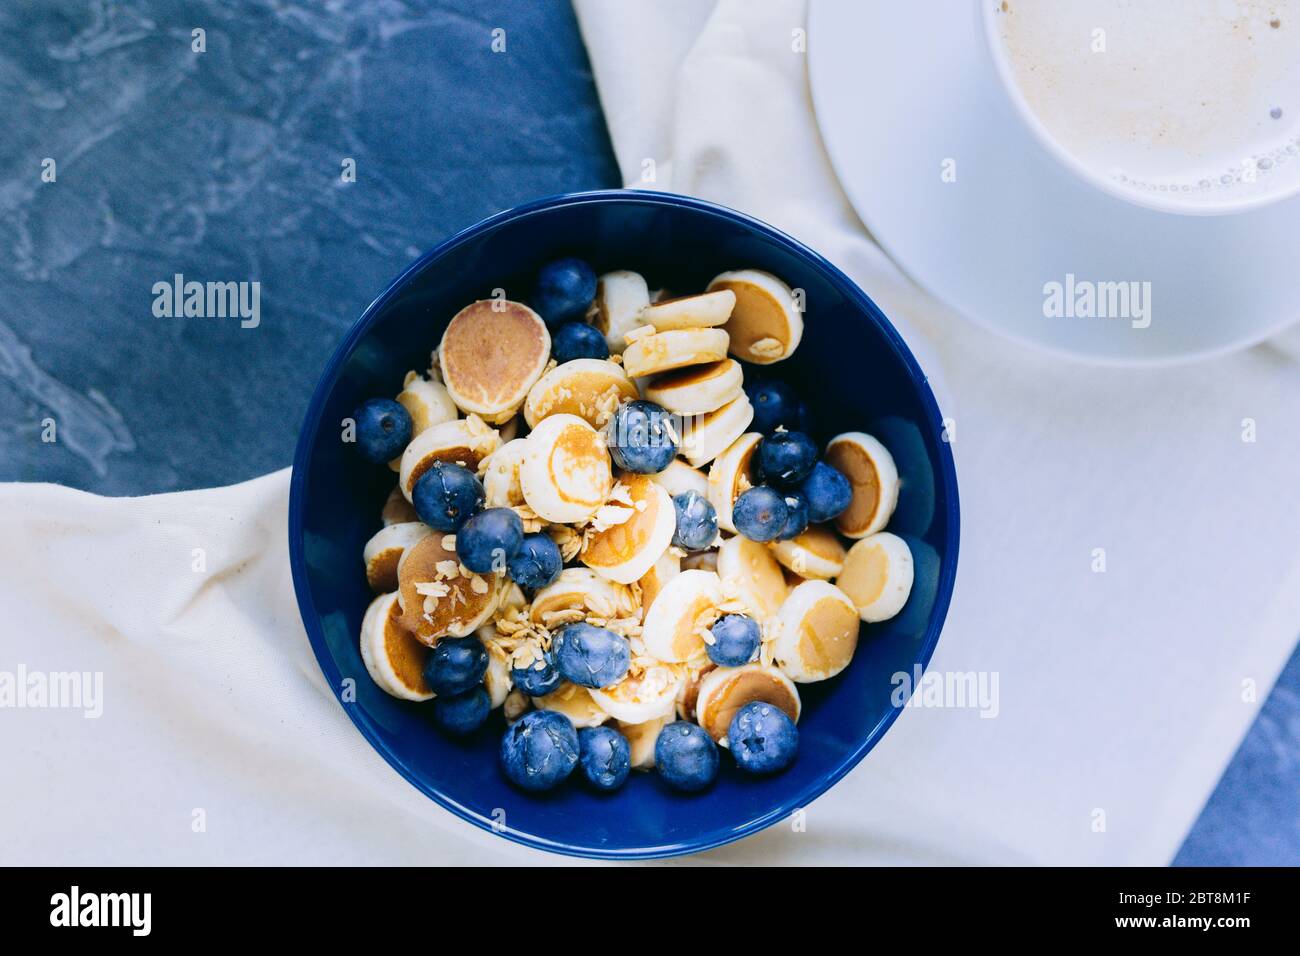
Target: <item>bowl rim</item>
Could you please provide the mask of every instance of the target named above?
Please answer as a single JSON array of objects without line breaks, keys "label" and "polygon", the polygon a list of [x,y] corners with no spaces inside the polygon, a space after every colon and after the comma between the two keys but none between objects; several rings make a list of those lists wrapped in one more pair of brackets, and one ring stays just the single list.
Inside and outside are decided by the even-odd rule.
[{"label": "bowl rim", "polygon": [[[903,339],[874,301],[834,264],[795,238],[745,213],[698,198],[668,192],[632,189],[604,189],[552,195],[527,202],[494,214],[446,238],[401,271],[355,320],[325,365],[304,414],[293,459],[288,514],[290,565],[298,608],[316,660],[329,686],[339,687],[343,677],[329,652],[318,612],[311,597],[304,551],[303,521],[307,466],[319,433],[324,405],[348,357],[376,322],[383,309],[415,276],[460,246],[505,223],[557,208],[613,201],[688,208],[737,223],[781,245],[819,271],[840,292],[875,322],[917,387],[932,428],[942,428],[943,417],[926,376]],[[755,834],[809,805],[852,770],[880,741],[904,708],[892,707],[833,771],[811,781],[798,795],[735,828],[703,840],[633,848],[609,848],[574,845],[508,829],[500,829],[491,821],[419,779],[385,743],[376,725],[360,708],[339,704],[370,745],[402,778],[452,814],[486,831],[531,848],[573,857],[607,860],[640,860],[666,858],[707,851]],[[958,487],[954,460],[949,442],[939,441],[938,467],[946,493],[946,553],[949,557],[939,578],[934,607],[916,662],[927,669],[947,617],[955,582],[960,536]]]}]

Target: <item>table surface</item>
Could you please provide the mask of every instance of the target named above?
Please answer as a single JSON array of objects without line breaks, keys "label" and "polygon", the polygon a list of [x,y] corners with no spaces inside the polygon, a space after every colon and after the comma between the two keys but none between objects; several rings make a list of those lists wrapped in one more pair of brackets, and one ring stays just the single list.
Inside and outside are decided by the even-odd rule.
[{"label": "table surface", "polygon": [[[110,495],[172,491],[238,482],[289,464],[301,417],[321,366],[350,324],[394,275],[437,241],[487,215],[540,195],[620,185],[583,45],[567,0],[522,4],[499,0],[378,0],[362,4],[271,0],[21,0],[0,8],[0,214],[12,251],[0,264],[0,408],[12,426],[0,432],[0,480],[49,481]],[[1189,865],[1294,863],[1300,859],[1300,824],[1292,809],[1300,781],[1300,659],[1294,656],[1174,862]],[[162,318],[154,316],[154,284],[184,280],[260,283],[260,322],[243,329],[238,318]]]}]

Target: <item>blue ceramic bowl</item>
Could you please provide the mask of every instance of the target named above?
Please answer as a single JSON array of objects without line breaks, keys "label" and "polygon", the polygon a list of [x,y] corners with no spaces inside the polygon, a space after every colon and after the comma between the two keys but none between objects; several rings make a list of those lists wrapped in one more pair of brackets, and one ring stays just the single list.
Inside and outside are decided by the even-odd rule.
[{"label": "blue ceramic bowl", "polygon": [[[404,272],[366,310],[330,359],[310,403],[297,447],[292,477],[289,530],[293,578],[304,624],[326,679],[341,697],[348,677],[355,682],[355,700],[341,704],[364,736],[401,775],[448,810],[490,832],[504,809],[504,837],[533,847],[576,856],[623,859],[661,857],[705,850],[757,832],[810,803],[851,769],[881,738],[900,712],[891,699],[899,685],[896,674],[914,675],[927,664],[936,645],[952,592],[958,549],[958,496],[953,460],[925,374],[883,314],[844,274],[801,243],[739,212],[695,199],[654,192],[603,191],[551,197],[498,214],[447,240]],[[366,464],[340,441],[341,423],[365,397],[395,395],[407,370],[425,368],[447,322],[464,305],[502,287],[510,298],[525,298],[538,266],[561,255],[580,255],[601,272],[626,267],[645,274],[652,287],[697,291],[721,271],[745,267],[766,269],[806,292],[806,331],[796,355],[770,370],[789,380],[811,404],[819,442],[847,429],[871,431],[891,449],[902,477],[902,496],[890,529],[908,540],[915,558],[915,585],[908,605],[893,621],[865,627],[855,658],[847,670],[831,681],[804,686],[799,758],[785,773],[766,779],[742,778],[726,757],[718,784],[701,795],[684,795],[667,789],[655,774],[635,774],[626,787],[611,795],[596,794],[575,779],[548,795],[526,795],[509,786],[497,766],[501,716],[467,740],[448,739],[431,725],[427,706],[398,701],[379,690],[367,675],[358,650],[359,623],[370,599],[361,561],[363,544],[380,527],[379,509],[396,481],[391,470]]]}]

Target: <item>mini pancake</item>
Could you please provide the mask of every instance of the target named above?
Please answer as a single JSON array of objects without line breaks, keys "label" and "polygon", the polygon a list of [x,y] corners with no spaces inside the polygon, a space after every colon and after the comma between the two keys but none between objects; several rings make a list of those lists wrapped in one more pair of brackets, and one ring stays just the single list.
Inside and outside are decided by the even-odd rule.
[{"label": "mini pancake", "polygon": [[788,587],[780,565],[766,546],[739,534],[724,541],[718,550],[718,574],[726,591],[735,594],[748,609],[750,616],[761,622],[770,618],[779,611],[788,594]]},{"label": "mini pancake", "polygon": [[913,584],[914,570],[911,552],[904,540],[888,532],[879,532],[857,541],[849,550],[836,583],[855,605],[862,622],[879,622],[895,616],[907,602]]},{"label": "mini pancake", "polygon": [[489,621],[499,604],[503,589],[503,578],[499,576],[466,575],[461,572],[455,551],[444,546],[443,541],[452,537],[435,532],[429,534],[407,549],[398,565],[399,599],[403,614],[403,625],[423,643],[432,646],[443,636],[464,637]]},{"label": "mini pancake", "polygon": [[644,575],[637,582],[641,590],[641,600],[642,614],[651,607],[659,593],[667,583],[681,571],[681,559],[675,549],[668,548]]},{"label": "mini pancake", "polygon": [[792,680],[801,683],[815,682],[833,677],[847,667],[856,649],[860,624],[857,608],[841,589],[825,581],[808,580],[793,588],[772,623],[772,648],[775,661]]},{"label": "mini pancake", "polygon": [[409,371],[405,377],[403,390],[395,398],[411,415],[414,437],[432,426],[457,419],[459,415],[457,408],[443,383],[425,378],[415,371]]},{"label": "mini pancake", "polygon": [[630,674],[613,687],[592,690],[589,695],[605,713],[619,721],[635,724],[672,714],[675,708],[675,702],[684,681],[666,666],[656,666],[634,676]]},{"label": "mini pancake", "polygon": [[645,308],[641,317],[644,323],[654,326],[658,331],[722,326],[727,322],[736,303],[735,294],[726,288],[700,294],[663,298]]},{"label": "mini pancake", "polygon": [[[602,576],[622,584],[630,584],[645,575],[671,544],[676,527],[676,513],[672,499],[663,487],[645,475],[628,474],[619,479],[619,485],[626,489],[631,502],[631,515],[625,520],[589,535],[579,557],[583,563]],[[622,514],[627,506],[617,505]]]},{"label": "mini pancake", "polygon": [[686,415],[702,414],[713,411],[734,400],[743,391],[743,372],[739,363],[731,359],[684,368],[657,377],[645,390],[646,398],[677,414]]},{"label": "mini pancake", "polygon": [[363,618],[360,639],[360,653],[368,673],[377,685],[388,694],[405,700],[422,701],[432,699],[435,695],[424,679],[423,672],[429,649],[402,626],[402,614],[395,592],[379,596],[372,601]]},{"label": "mini pancake", "polygon": [[578,523],[590,519],[605,502],[613,486],[610,458],[603,437],[583,419],[569,414],[555,414],[541,421],[528,437],[528,444],[520,469],[521,488],[527,505],[543,520],[558,523]]},{"label": "mini pancake", "polygon": [[607,360],[586,358],[573,360],[557,366],[544,374],[530,390],[523,408],[524,417],[530,428],[535,428],[539,422],[554,414],[569,414],[578,416],[598,430],[604,427],[622,402],[640,397],[636,387],[620,365]]},{"label": "mini pancake", "polygon": [[388,525],[419,521],[419,517],[413,506],[405,497],[399,487],[394,487],[385,502],[381,511],[381,519],[384,525]]},{"label": "mini pancake", "polygon": [[676,712],[679,718],[693,722],[696,722],[696,706],[701,682],[705,676],[718,667],[711,661],[707,661],[704,665],[697,669],[690,670],[676,701]]},{"label": "mini pancake", "polygon": [[760,432],[747,432],[741,435],[713,460],[708,473],[707,484],[707,497],[717,513],[720,528],[731,533],[736,531],[732,518],[734,502],[745,491],[757,484],[757,450],[763,436]]},{"label": "mini pancake", "polygon": [[789,677],[776,668],[755,663],[735,668],[719,667],[704,676],[700,682],[695,709],[697,722],[721,746],[728,746],[727,736],[732,718],[746,704],[756,701],[765,702],[785,712],[796,723],[802,710],[799,693]]},{"label": "mini pancake", "polygon": [[626,270],[615,270],[598,277],[595,298],[587,313],[586,320],[603,334],[611,354],[620,354],[625,350],[625,334],[641,324],[641,312],[651,302],[645,279],[637,273]]},{"label": "mini pancake", "polygon": [[745,432],[753,418],[753,408],[743,391],[737,398],[713,412],[687,419],[683,422],[682,451],[689,464],[699,467],[711,462]]},{"label": "mini pancake", "polygon": [[499,434],[475,415],[468,418],[440,423],[427,429],[411,441],[402,455],[399,474],[399,486],[409,502],[412,498],[414,485],[436,461],[459,464],[475,472],[479,463],[500,446]]},{"label": "mini pancake", "polygon": [[751,269],[723,272],[710,282],[708,290],[731,290],[736,296],[735,305],[724,328],[729,333],[731,354],[742,360],[761,365],[770,364],[788,358],[798,347],[803,331],[803,318],[795,302],[792,290],[783,281],[769,273]]},{"label": "mini pancake", "polygon": [[508,442],[520,437],[521,423],[521,416],[517,414],[498,426],[499,437],[503,443]]},{"label": "mini pancake", "polygon": [[386,526],[369,539],[363,551],[367,580],[371,588],[378,592],[392,592],[398,589],[397,567],[405,550],[431,532],[432,528],[416,520]]},{"label": "mini pancake", "polygon": [[617,722],[616,727],[629,742],[632,769],[649,770],[655,766],[655,747],[660,732],[671,720],[671,715],[635,724]]},{"label": "mini pancake", "polygon": [[704,653],[705,645],[702,634],[720,615],[716,608],[725,601],[722,586],[717,573],[701,570],[682,571],[667,583],[645,615],[642,632],[642,640],[648,653],[664,662],[683,662]]},{"label": "mini pancake", "polygon": [[846,550],[834,532],[821,525],[810,525],[805,531],[791,539],[774,541],[768,546],[781,564],[805,579],[831,580],[840,574],[845,560]]},{"label": "mini pancake", "polygon": [[438,349],[438,358],[444,383],[453,401],[463,411],[480,415],[488,422],[501,423],[509,419],[520,406],[550,360],[551,340],[545,323],[537,313],[522,303],[504,300],[479,300],[467,306],[454,316],[444,333]]},{"label": "mini pancake", "polygon": [[584,617],[588,612],[598,617],[612,618],[638,616],[639,608],[632,594],[627,587],[608,580],[586,568],[571,567],[563,569],[556,581],[536,592],[530,608],[530,621],[551,628],[555,615],[567,611],[582,610]]},{"label": "mini pancake", "polygon": [[672,497],[689,490],[695,490],[707,497],[707,475],[680,459],[674,459],[664,471],[651,475],[652,479],[664,486]]},{"label": "mini pancake", "polygon": [[693,552],[682,559],[682,570],[704,570],[717,572],[718,552],[716,548]]},{"label": "mini pancake", "polygon": [[489,695],[491,710],[502,706],[513,687],[509,655],[502,649],[497,639],[496,628],[490,623],[477,629],[477,633],[488,654],[488,665],[484,678],[483,685]]},{"label": "mini pancake", "polygon": [[587,688],[565,681],[550,694],[532,699],[533,707],[538,710],[552,710],[567,716],[577,729],[599,726],[609,719],[608,714],[598,706]]},{"label": "mini pancake", "polygon": [[701,329],[679,329],[638,336],[629,341],[623,353],[624,367],[628,375],[633,378],[657,374],[688,366],[721,361],[727,357],[728,335],[722,329],[705,328]]},{"label": "mini pancake", "polygon": [[[406,374],[403,391],[396,396],[396,400],[408,411],[412,420],[412,438],[433,425],[456,419],[460,414],[441,382],[427,380],[412,370]],[[389,467],[394,471],[400,471],[401,455],[389,462]]]},{"label": "mini pancake", "polygon": [[519,477],[519,468],[528,446],[526,439],[515,439],[505,443],[482,462],[483,472],[481,478],[485,491],[485,503],[487,507],[512,507],[525,503]]},{"label": "mini pancake", "polygon": [[850,538],[862,538],[881,530],[886,526],[897,505],[900,483],[895,461],[889,451],[875,437],[859,432],[849,432],[837,436],[827,445],[825,460],[847,477],[852,489],[852,496],[848,507],[834,520],[841,533]]}]

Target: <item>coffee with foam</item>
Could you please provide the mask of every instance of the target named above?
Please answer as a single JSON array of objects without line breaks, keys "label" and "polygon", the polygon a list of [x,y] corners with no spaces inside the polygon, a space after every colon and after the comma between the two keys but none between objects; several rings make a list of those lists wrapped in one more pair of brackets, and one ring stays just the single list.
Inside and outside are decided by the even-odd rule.
[{"label": "coffee with foam", "polygon": [[1300,0],[1090,0],[1080,3],[1051,0],[988,0],[994,4],[990,21],[995,57],[1001,57],[1003,71],[1054,144],[1085,173],[1109,183],[1113,190],[1149,204],[1207,210],[1262,202],[1300,189]]}]

